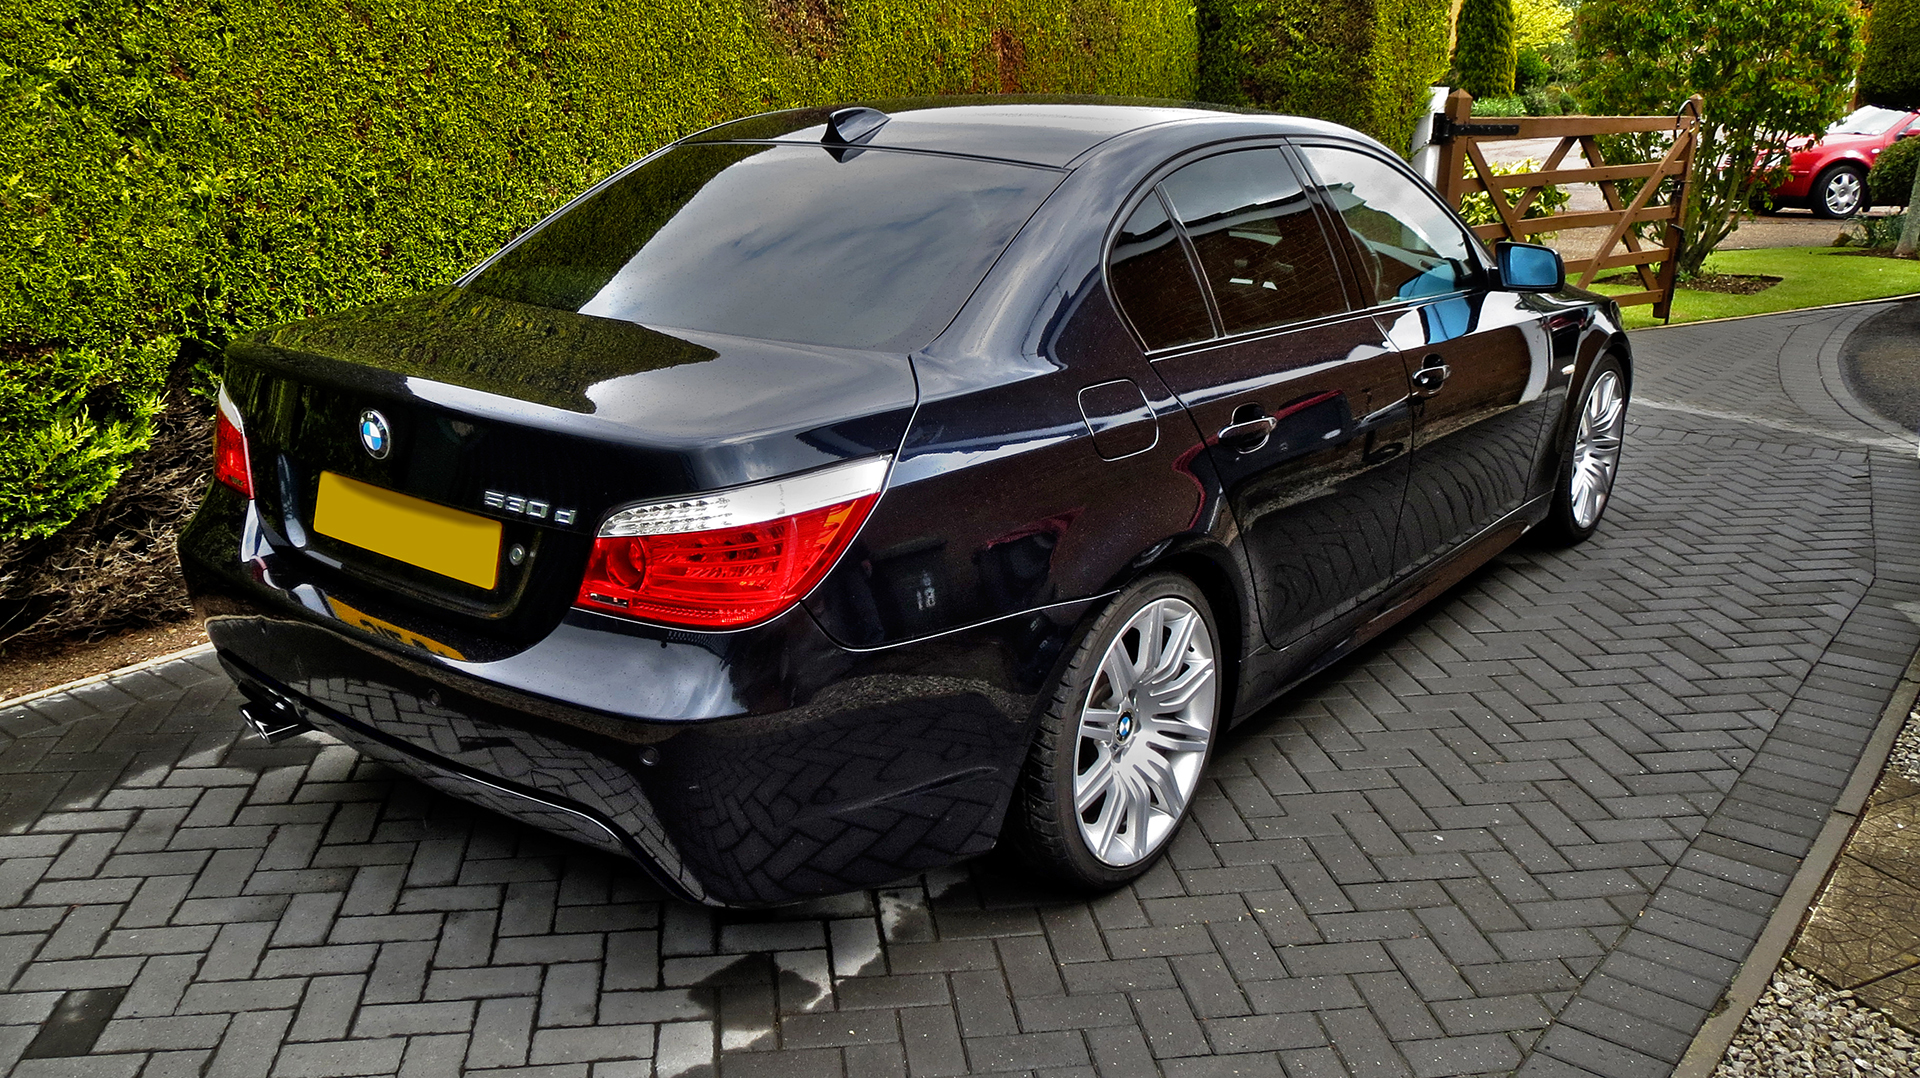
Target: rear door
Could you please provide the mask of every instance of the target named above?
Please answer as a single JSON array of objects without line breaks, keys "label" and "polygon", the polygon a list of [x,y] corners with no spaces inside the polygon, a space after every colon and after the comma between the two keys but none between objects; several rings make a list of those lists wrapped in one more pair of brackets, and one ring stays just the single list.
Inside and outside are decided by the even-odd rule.
[{"label": "rear door", "polygon": [[1150,348],[1159,374],[1193,416],[1242,534],[1269,643],[1284,647],[1381,591],[1391,575],[1393,540],[1406,484],[1410,426],[1407,373],[1378,324],[1359,307],[1339,270],[1322,219],[1281,147],[1261,146],[1213,154],[1184,164],[1167,175],[1131,210],[1114,248],[1110,269],[1115,295]]},{"label": "rear door", "polygon": [[1414,447],[1411,478],[1394,557],[1396,572],[1411,572],[1447,553],[1519,508],[1529,496],[1547,428],[1549,368],[1553,353],[1544,315],[1522,295],[1491,289],[1480,246],[1424,182],[1383,156],[1350,144],[1306,143],[1298,148],[1320,183],[1319,194],[1338,217],[1349,257],[1383,333],[1400,352],[1413,383]]}]

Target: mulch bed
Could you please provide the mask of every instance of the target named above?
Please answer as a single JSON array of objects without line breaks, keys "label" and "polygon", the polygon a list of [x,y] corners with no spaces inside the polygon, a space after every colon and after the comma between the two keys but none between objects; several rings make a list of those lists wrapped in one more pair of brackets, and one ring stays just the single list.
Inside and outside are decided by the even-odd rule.
[{"label": "mulch bed", "polygon": [[9,649],[0,659],[0,702],[87,677],[102,674],[205,642],[207,637],[200,620],[192,619],[133,629],[99,639],[38,642]]},{"label": "mulch bed", "polygon": [[[1781,281],[1781,277],[1761,275],[1703,274],[1679,282],[1677,287],[1687,290],[1735,295],[1751,295],[1763,292]],[[1597,283],[1629,285],[1641,283],[1638,275],[1631,273],[1620,273],[1600,278]]]},{"label": "mulch bed", "polygon": [[1837,253],[1845,255],[1885,258],[1893,258],[1900,257],[1894,254],[1894,248],[1888,247],[1884,248],[1868,248],[1843,250]]}]

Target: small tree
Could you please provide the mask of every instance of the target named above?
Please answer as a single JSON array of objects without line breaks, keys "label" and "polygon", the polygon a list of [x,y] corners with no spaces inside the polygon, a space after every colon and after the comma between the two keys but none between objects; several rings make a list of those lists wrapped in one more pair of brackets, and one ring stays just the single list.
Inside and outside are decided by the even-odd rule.
[{"label": "small tree", "polygon": [[1493,96],[1510,96],[1514,93],[1517,53],[1513,0],[1464,0],[1459,16],[1453,66],[1461,86],[1477,98]]},{"label": "small tree", "polygon": [[[1920,0],[1877,0],[1867,21],[1867,46],[1859,77],[1860,98],[1868,103],[1903,110],[1920,109]],[[1920,169],[1915,169],[1904,224],[1895,252],[1896,256],[1906,258],[1920,257]]]},{"label": "small tree", "polygon": [[1707,256],[1738,224],[1738,217],[1757,191],[1772,186],[1785,163],[1788,138],[1818,135],[1843,112],[1861,49],[1860,19],[1852,0],[1586,0],[1575,15],[1582,104],[1595,113],[1652,114],[1671,112],[1694,93],[1705,97],[1706,112],[1688,188],[1689,222],[1677,262],[1683,275],[1697,274]]}]

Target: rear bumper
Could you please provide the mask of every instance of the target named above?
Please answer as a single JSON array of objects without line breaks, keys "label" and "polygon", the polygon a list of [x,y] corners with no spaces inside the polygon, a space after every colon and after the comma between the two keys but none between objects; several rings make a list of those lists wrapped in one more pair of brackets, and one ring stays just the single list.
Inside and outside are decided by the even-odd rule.
[{"label": "rear bumper", "polygon": [[598,849],[633,858],[678,896],[717,906],[771,905],[876,885],[984,852],[994,844],[1030,738],[1033,701],[1088,603],[1069,603],[940,637],[861,653],[839,648],[799,609],[745,634],[689,634],[575,611],[546,639],[514,655],[483,662],[453,660],[379,637],[329,615],[330,605],[309,582],[290,586],[293,566],[240,560],[237,538],[202,513],[181,543],[189,584],[222,662],[252,700],[270,703],[434,788]]}]

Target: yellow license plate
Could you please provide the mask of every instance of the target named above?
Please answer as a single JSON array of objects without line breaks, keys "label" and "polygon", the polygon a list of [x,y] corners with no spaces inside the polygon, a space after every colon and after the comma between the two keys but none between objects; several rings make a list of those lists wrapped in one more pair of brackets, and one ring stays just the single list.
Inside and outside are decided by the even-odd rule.
[{"label": "yellow license plate", "polygon": [[447,507],[328,472],[321,472],[314,521],[315,532],[489,590],[497,584],[501,529],[500,522]]},{"label": "yellow license plate", "polygon": [[342,621],[401,644],[417,648],[442,657],[458,660],[465,660],[464,654],[450,646],[387,621],[371,616],[333,597],[327,597],[327,602],[334,615]]}]

